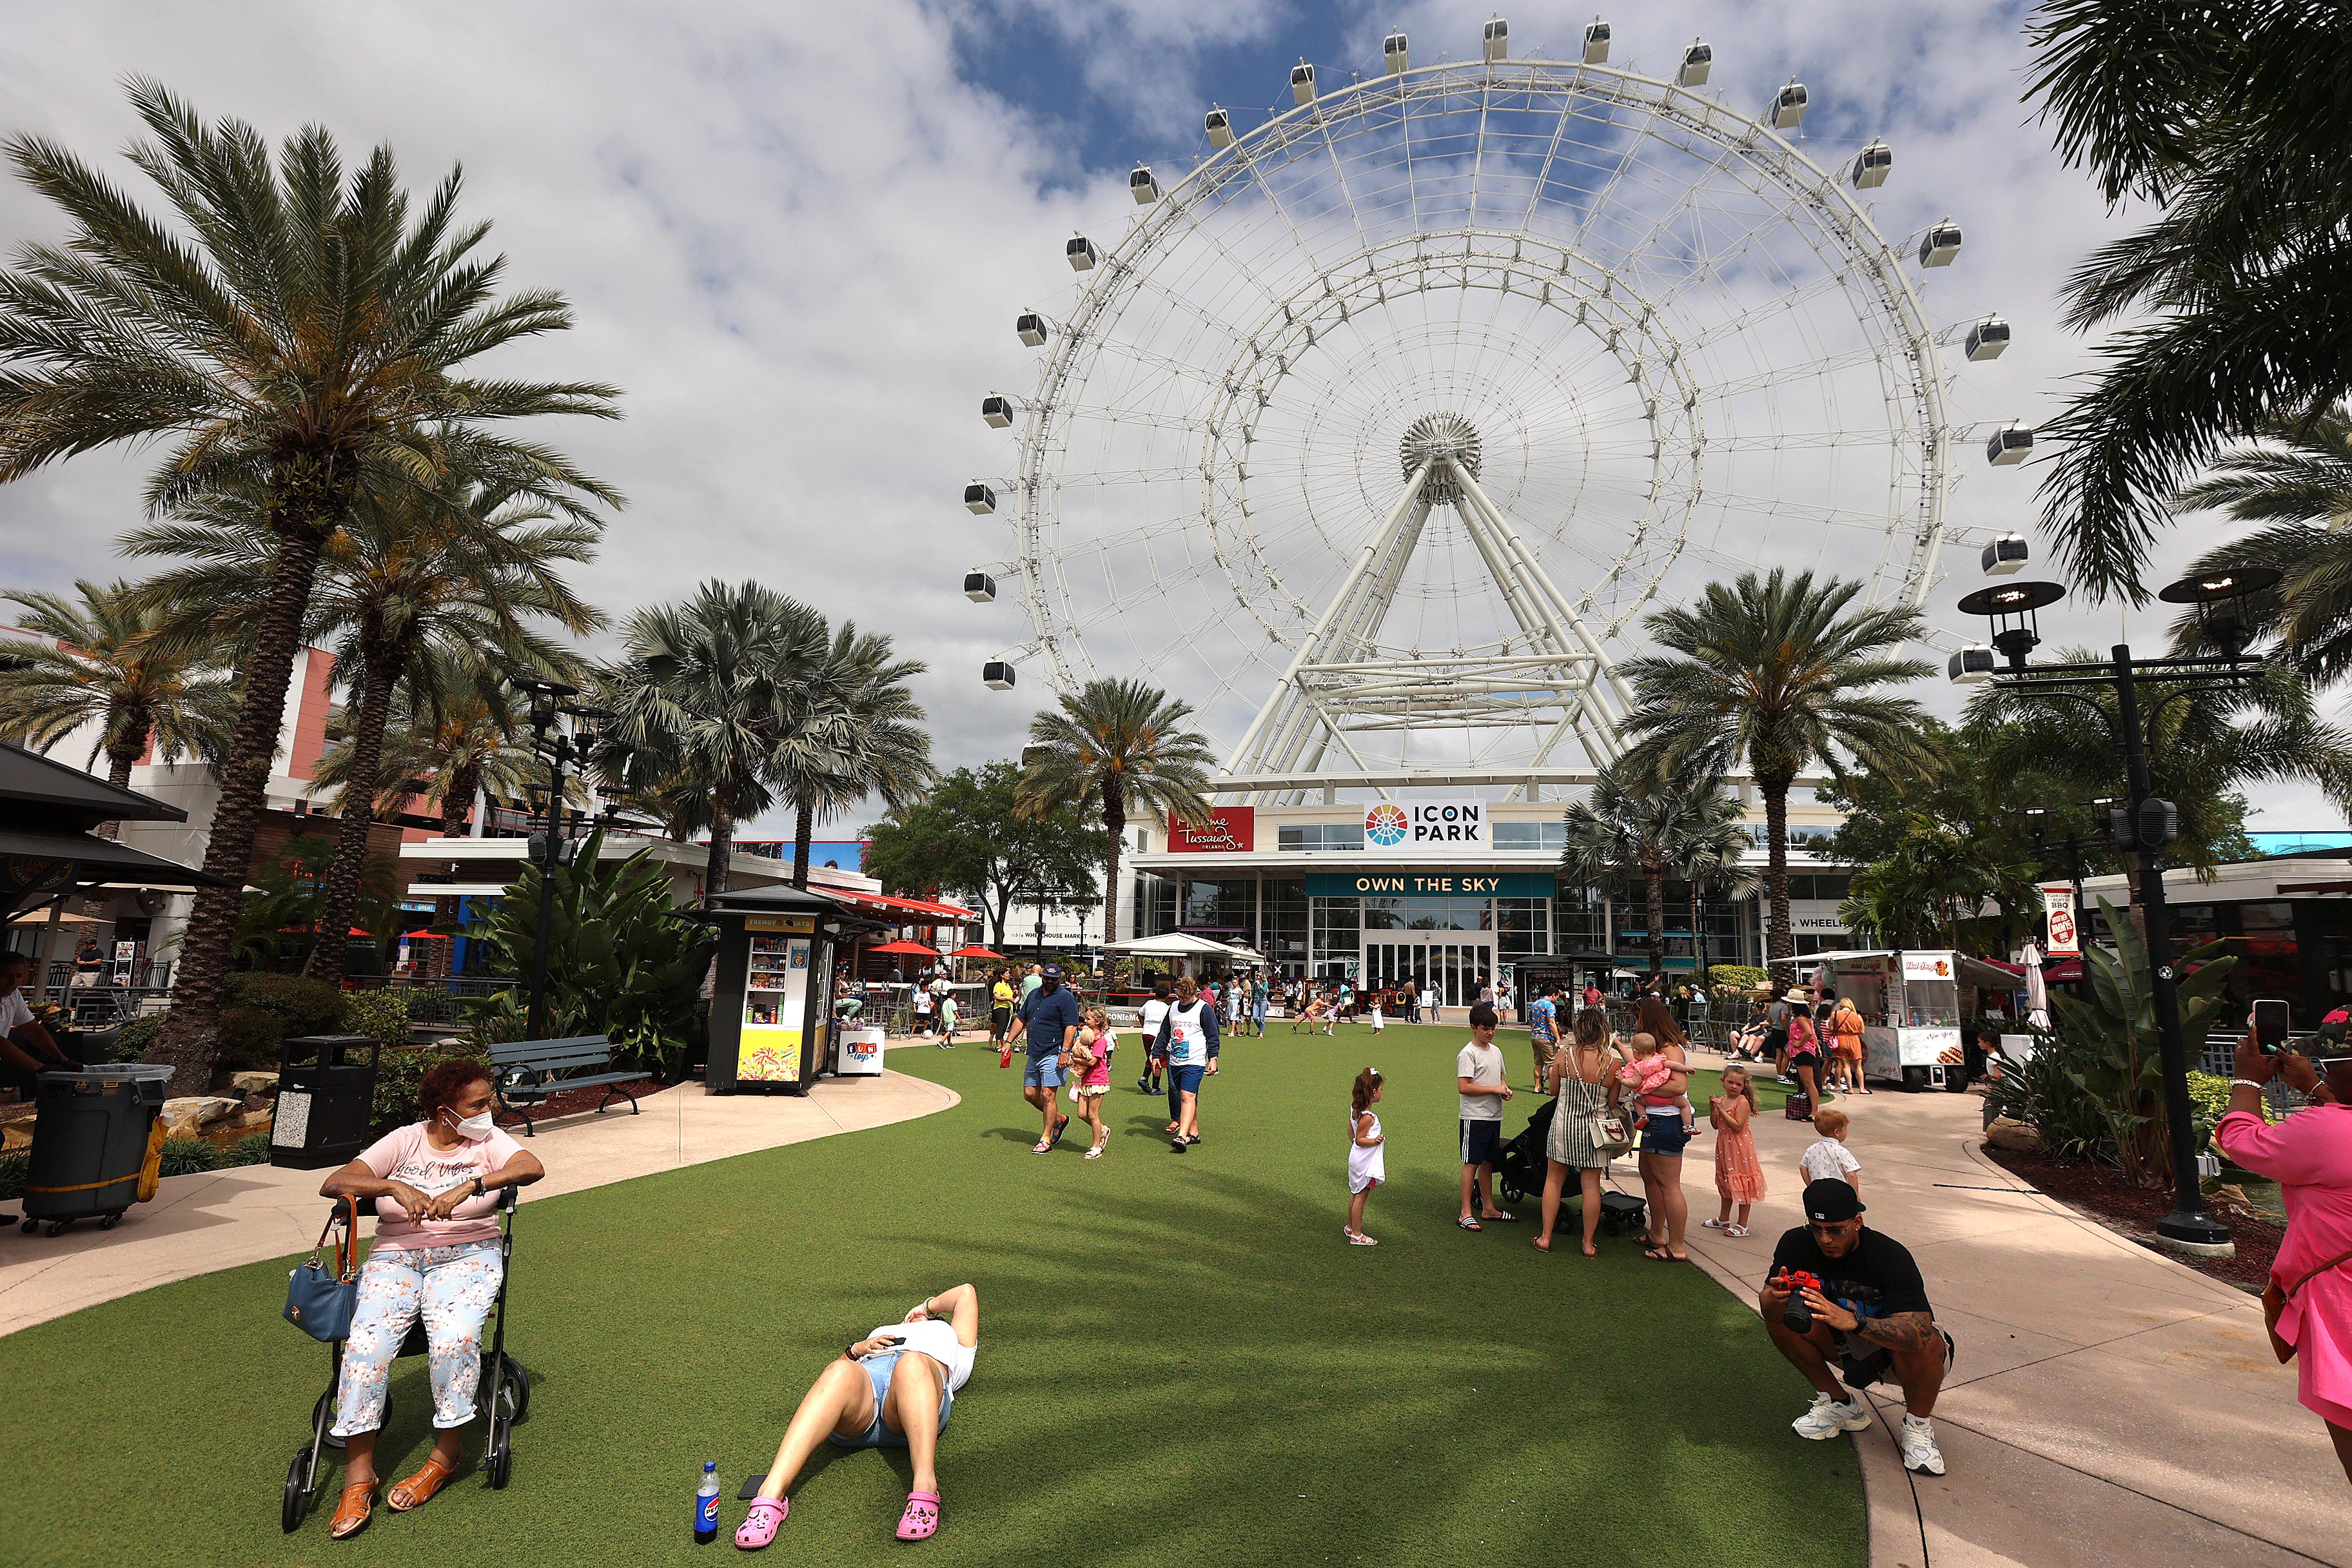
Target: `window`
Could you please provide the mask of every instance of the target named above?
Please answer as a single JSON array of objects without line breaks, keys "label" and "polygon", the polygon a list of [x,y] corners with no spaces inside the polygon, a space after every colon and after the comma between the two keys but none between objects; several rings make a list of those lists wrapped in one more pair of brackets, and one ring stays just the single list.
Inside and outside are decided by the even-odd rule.
[{"label": "window", "polygon": [[1284,851],[1361,850],[1364,846],[1361,820],[1337,823],[1284,825],[1277,826],[1277,848]]},{"label": "window", "polygon": [[1316,898],[1311,900],[1313,929],[1312,939],[1314,973],[1320,977],[1352,972],[1361,957],[1360,899],[1350,898]]},{"label": "window", "polygon": [[1549,821],[1496,821],[1493,826],[1495,847],[1499,850],[1538,850],[1558,853],[1564,847],[1564,825],[1558,820]]},{"label": "window", "polygon": [[1303,973],[1307,959],[1309,910],[1304,881],[1270,879],[1264,884],[1265,933],[1267,943],[1259,950],[1283,967],[1285,973]]},{"label": "window", "polygon": [[1254,879],[1185,879],[1177,929],[1195,931],[1217,940],[1238,941],[1255,947],[1257,884]]},{"label": "window", "polygon": [[1551,900],[1507,898],[1496,900],[1496,920],[1498,931],[1497,952],[1500,960],[1527,957],[1552,951],[1548,921]]}]

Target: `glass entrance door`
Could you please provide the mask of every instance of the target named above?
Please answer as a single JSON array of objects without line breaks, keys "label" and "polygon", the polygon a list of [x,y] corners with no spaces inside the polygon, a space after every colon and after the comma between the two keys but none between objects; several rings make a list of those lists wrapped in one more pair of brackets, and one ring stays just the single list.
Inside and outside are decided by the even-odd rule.
[{"label": "glass entrance door", "polygon": [[1496,946],[1491,936],[1482,939],[1464,933],[1433,933],[1425,937],[1409,933],[1365,941],[1361,970],[1367,988],[1376,990],[1402,985],[1409,977],[1421,984],[1425,1005],[1464,1009],[1475,1002],[1482,977],[1490,983],[1496,973]]}]

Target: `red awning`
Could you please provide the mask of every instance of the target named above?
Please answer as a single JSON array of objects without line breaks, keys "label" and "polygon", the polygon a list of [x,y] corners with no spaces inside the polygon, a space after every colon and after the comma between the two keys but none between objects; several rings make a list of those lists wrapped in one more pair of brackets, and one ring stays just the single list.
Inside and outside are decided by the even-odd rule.
[{"label": "red awning", "polygon": [[915,942],[902,940],[867,949],[869,952],[919,956],[936,959],[941,956],[937,950]]},{"label": "red awning", "polygon": [[418,930],[401,933],[400,940],[405,941],[425,940],[451,940],[447,934],[435,932],[428,930]]},{"label": "red awning", "polygon": [[[948,903],[828,889],[828,892],[850,903],[862,907],[906,916],[925,917],[935,922],[956,922],[978,919],[977,911]],[[905,920],[900,923],[922,923],[918,920]]]},{"label": "red awning", "polygon": [[953,952],[949,956],[961,959],[982,959],[1003,961],[1006,956],[983,945],[971,944]]}]

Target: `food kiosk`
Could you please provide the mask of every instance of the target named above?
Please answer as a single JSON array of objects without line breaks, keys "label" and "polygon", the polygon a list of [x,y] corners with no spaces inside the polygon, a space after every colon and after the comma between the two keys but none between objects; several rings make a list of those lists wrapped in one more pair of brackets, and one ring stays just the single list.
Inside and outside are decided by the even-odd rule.
[{"label": "food kiosk", "polygon": [[1867,1078],[1898,1081],[1914,1089],[1945,1086],[1946,1070],[1963,1061],[1958,954],[1948,950],[1866,950],[1799,955],[1797,962],[1808,970],[1826,963],[1838,995],[1851,999],[1865,1022],[1864,1070]]},{"label": "food kiosk", "polygon": [[838,1041],[832,985],[839,946],[854,933],[885,929],[824,890],[766,886],[708,899],[699,917],[718,927],[719,937],[705,1079],[709,1090],[719,1093],[803,1093],[818,1077],[838,1069],[831,1056]]}]

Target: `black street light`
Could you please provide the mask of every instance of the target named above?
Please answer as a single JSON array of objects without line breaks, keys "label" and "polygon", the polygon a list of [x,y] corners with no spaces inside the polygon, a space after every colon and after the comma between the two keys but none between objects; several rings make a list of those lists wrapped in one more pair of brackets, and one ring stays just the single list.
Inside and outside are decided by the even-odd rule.
[{"label": "black street light", "polygon": [[[2239,682],[2260,663],[2244,654],[2254,635],[2244,599],[2276,585],[2281,574],[2265,567],[2187,577],[2159,591],[2163,603],[2194,605],[2203,637],[2227,650],[2223,655],[2135,658],[2126,643],[2113,646],[2109,661],[2028,667],[2027,658],[2039,642],[2037,611],[2066,596],[2063,585],[2046,582],[2012,583],[1977,590],[1959,600],[1961,613],[1988,617],[2005,669],[1993,671],[1956,654],[1951,665],[1954,679],[1988,682],[2000,690],[2077,697],[2096,711],[2123,752],[2127,794],[2125,805],[2109,813],[2109,833],[2116,848],[2138,851],[2137,890],[2151,961],[2151,997],[2158,1035],[2177,1208],[2156,1224],[2158,1236],[2192,1246],[2219,1247],[2231,1243],[2230,1232],[2204,1205],[2196,1165],[2186,1045],[2181,1033],[2160,849],[2178,837],[2178,808],[2154,795],[2147,752],[2162,707],[2199,687]],[[2175,688],[2141,715],[2138,683],[2152,678]],[[2116,697],[2113,716],[2084,688],[2112,689]]]},{"label": "black street light", "polygon": [[[528,858],[540,868],[540,884],[527,1028],[530,1038],[545,1038],[547,1032],[547,967],[556,868],[571,860],[570,825],[564,793],[566,767],[583,767],[597,749],[597,732],[611,715],[602,709],[567,704],[566,700],[578,695],[579,688],[551,679],[534,679],[520,683],[529,699],[534,753],[551,767],[541,828],[528,839]],[[559,721],[566,716],[575,721],[572,729],[563,730]]]}]

